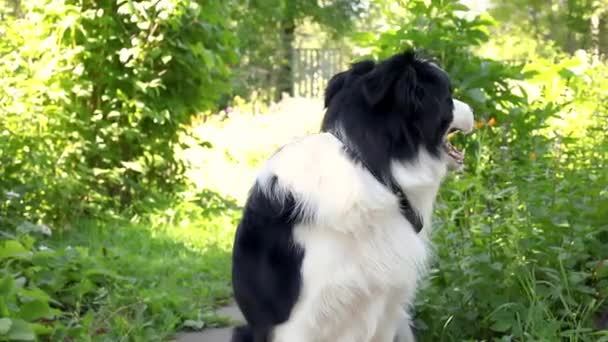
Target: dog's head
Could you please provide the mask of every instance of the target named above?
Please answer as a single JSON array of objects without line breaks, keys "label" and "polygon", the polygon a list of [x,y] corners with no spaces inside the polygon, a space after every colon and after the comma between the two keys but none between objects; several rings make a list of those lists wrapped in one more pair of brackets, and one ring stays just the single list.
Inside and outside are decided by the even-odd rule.
[{"label": "dog's head", "polygon": [[458,169],[462,167],[465,156],[448,142],[448,134],[454,131],[470,132],[473,127],[473,115],[469,106],[453,98],[448,74],[434,63],[418,57],[414,52],[409,51],[394,56],[382,62],[364,61],[353,64],[350,69],[334,76],[327,86],[325,97],[325,105],[327,109],[322,125],[322,131],[331,132],[340,138],[366,162],[367,166],[380,175],[386,175],[389,171],[391,162],[398,161],[406,162],[416,158],[423,148],[432,157],[444,163],[451,169]]}]

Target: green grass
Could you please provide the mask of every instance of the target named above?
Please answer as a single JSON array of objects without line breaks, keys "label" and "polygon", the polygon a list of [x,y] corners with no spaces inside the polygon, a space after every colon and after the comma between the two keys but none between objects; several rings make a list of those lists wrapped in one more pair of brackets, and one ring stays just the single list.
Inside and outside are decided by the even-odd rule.
[{"label": "green grass", "polygon": [[227,201],[210,191],[197,195],[195,200],[177,203],[163,210],[158,209],[139,224],[123,220],[104,222],[84,222],[73,228],[78,233],[69,232],[53,237],[51,247],[82,246],[104,267],[116,273],[121,278],[114,284],[115,288],[106,295],[103,305],[95,312],[88,334],[100,333],[99,340],[149,341],[164,340],[176,330],[183,328],[197,328],[227,324],[226,319],[213,316],[213,309],[228,302],[230,297],[230,251],[233,233],[239,213],[234,202]]},{"label": "green grass", "polygon": [[[234,231],[240,212],[234,201],[227,200],[213,192],[205,191],[188,198],[184,196],[165,205],[156,205],[145,218],[130,220],[122,218],[73,222],[70,230],[57,233],[51,238],[40,238],[37,245],[26,235],[15,237],[11,244],[0,244],[0,259],[4,259],[17,243],[26,247],[8,256],[15,260],[0,272],[0,294],[6,292],[8,300],[0,300],[0,314],[5,306],[35,302],[38,308],[28,313],[23,308],[12,321],[29,320],[40,323],[37,329],[44,340],[109,341],[167,341],[177,330],[192,329],[230,324],[226,317],[214,316],[214,308],[229,302],[231,294],[230,281],[230,252]],[[9,274],[27,274],[30,283],[29,287],[45,291],[51,298],[32,295],[20,284],[5,277]]]}]

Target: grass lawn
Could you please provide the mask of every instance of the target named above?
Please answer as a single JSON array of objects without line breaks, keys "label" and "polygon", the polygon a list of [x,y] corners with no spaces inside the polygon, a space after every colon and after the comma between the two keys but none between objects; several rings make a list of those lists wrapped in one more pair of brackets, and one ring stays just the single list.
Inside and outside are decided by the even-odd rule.
[{"label": "grass lawn", "polygon": [[[88,292],[84,288],[82,297],[77,299],[84,306],[95,309],[86,334],[101,340],[148,341],[167,340],[176,329],[199,329],[205,327],[228,324],[226,319],[212,315],[212,309],[228,302],[230,297],[230,254],[233,232],[239,216],[238,208],[234,202],[226,201],[215,193],[203,192],[191,201],[181,203],[174,207],[152,214],[141,223],[137,223],[121,220],[98,222],[93,221],[77,223],[72,232],[55,236],[49,243],[50,248],[74,246],[81,249],[81,253],[93,261],[94,267],[110,274],[111,281],[106,285]],[[77,303],[73,312],[75,321],[81,313]]]}]

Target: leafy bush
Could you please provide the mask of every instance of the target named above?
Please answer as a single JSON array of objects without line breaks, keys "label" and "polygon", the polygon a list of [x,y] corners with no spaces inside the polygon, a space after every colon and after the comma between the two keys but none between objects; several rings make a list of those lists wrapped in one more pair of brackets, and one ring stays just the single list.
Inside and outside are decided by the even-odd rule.
[{"label": "leafy bush", "polygon": [[153,190],[172,190],[184,171],[174,152],[182,127],[199,111],[213,108],[218,97],[228,90],[228,65],[235,60],[235,39],[225,19],[229,11],[221,0],[202,1],[182,0],[97,2],[61,0],[37,0],[22,3],[23,17],[12,19],[1,25],[0,46],[0,76],[4,81],[0,94],[4,100],[0,105],[0,143],[3,147],[0,156],[3,179],[0,192],[18,194],[8,203],[3,203],[4,219],[22,216],[31,220],[65,221],[79,213],[94,213],[103,208],[125,206]]},{"label": "leafy bush", "polygon": [[0,317],[0,339],[33,341],[38,337],[45,337],[56,340],[70,339],[98,333],[92,330],[93,317],[92,310],[105,302],[106,298],[115,288],[116,281],[120,279],[114,272],[100,265],[99,261],[91,257],[85,248],[73,248],[54,250],[39,244],[29,234],[20,234],[0,241],[0,260],[4,266],[0,269]]},{"label": "leafy bush", "polygon": [[229,248],[232,241],[233,228],[239,212],[234,203],[211,192],[206,191],[147,208],[152,214],[140,223],[128,222],[124,220],[98,221],[82,221],[74,225],[78,233],[58,234],[49,238],[50,230],[46,226],[27,223],[18,226],[16,234],[0,233],[0,341],[114,341],[122,339],[133,341],[165,341],[179,328],[199,329],[228,323],[225,318],[211,314],[214,307],[228,300],[230,293],[229,281],[230,267]]},{"label": "leafy bush", "polygon": [[400,7],[379,1],[375,3],[384,9],[389,24],[377,33],[362,33],[354,38],[374,56],[383,57],[409,46],[424,47],[428,54],[437,58],[454,79],[455,96],[472,105],[478,121],[476,134],[456,143],[467,147],[467,172],[450,179],[440,194],[435,236],[437,260],[416,306],[416,323],[424,340],[440,341],[485,340],[579,340],[594,341],[608,338],[594,323],[594,318],[606,310],[608,275],[607,259],[608,227],[605,220],[608,210],[607,173],[602,171],[608,167],[606,131],[606,120],[599,116],[607,109],[606,85],[601,81],[608,70],[604,65],[591,65],[587,58],[573,58],[554,52],[562,59],[557,63],[537,57],[535,64],[517,64],[480,57],[475,49],[487,41],[494,21],[489,16],[465,16],[466,7],[454,0],[434,1],[415,1],[402,2]]}]

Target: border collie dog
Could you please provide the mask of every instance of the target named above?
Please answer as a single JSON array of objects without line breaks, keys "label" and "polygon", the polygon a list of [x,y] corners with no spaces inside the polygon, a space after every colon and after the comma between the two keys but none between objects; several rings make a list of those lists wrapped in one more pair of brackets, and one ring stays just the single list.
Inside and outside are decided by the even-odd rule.
[{"label": "border collie dog", "polygon": [[433,203],[442,180],[448,171],[462,168],[464,155],[447,141],[447,134],[453,131],[470,132],[473,127],[473,115],[469,106],[452,98],[448,74],[435,64],[409,51],[380,62],[361,61],[331,79],[325,93],[326,112],[320,133],[308,136],[284,146],[265,163],[250,192],[235,238],[233,256],[233,285],[235,298],[248,324],[233,331],[232,342],[375,342],[414,341],[407,309],[413,302],[417,284],[424,272],[430,250],[428,241]]}]

